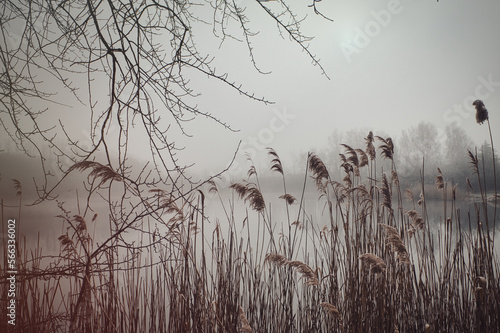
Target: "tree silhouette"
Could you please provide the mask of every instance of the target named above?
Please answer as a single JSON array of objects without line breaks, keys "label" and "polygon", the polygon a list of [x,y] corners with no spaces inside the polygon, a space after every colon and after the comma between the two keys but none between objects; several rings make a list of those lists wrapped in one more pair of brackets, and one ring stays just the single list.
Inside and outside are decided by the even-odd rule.
[{"label": "tree silhouette", "polygon": [[[243,41],[249,53],[249,58],[259,72],[251,41],[255,34],[244,4],[262,10],[266,17],[277,25],[279,34],[287,36],[309,55],[313,62],[324,72],[318,61],[308,49],[309,38],[301,33],[301,20],[285,2],[279,1],[268,3],[260,1],[242,2],[225,0],[190,2],[177,0],[151,1],[21,1],[5,1],[0,16],[1,101],[0,121],[5,132],[21,151],[38,159],[45,175],[43,182],[36,185],[41,200],[51,197],[53,191],[75,163],[93,160],[107,166],[130,184],[151,186],[168,185],[177,196],[194,191],[197,187],[186,173],[186,166],[179,162],[177,155],[180,149],[176,144],[173,126],[185,134],[183,125],[196,117],[205,117],[231,130],[230,125],[198,107],[192,100],[199,93],[194,91],[189,80],[190,75],[197,73],[223,83],[248,98],[265,103],[269,101],[243,89],[241,85],[229,79],[228,74],[217,72],[211,62],[214,58],[197,50],[196,30],[211,29],[220,42],[230,38]],[[89,122],[86,144],[67,128],[69,124],[49,118],[50,109],[76,103]],[[148,145],[152,171],[155,177],[138,177],[132,182],[128,158],[132,141],[141,140]],[[52,169],[46,164],[55,158],[63,176],[54,179]],[[315,14],[321,15],[314,0],[310,6]],[[181,189],[181,183],[188,187]]]},{"label": "tree silhouette", "polygon": [[[0,121],[7,138],[27,155],[38,159],[44,177],[35,181],[38,197],[34,204],[56,197],[57,190],[72,172],[86,173],[85,190],[88,194],[86,205],[78,214],[84,219],[93,213],[90,197],[98,195],[98,199],[108,204],[110,229],[106,239],[92,250],[86,249],[82,261],[87,269],[99,261],[103,253],[119,243],[129,251],[141,251],[142,247],[128,243],[121,237],[128,231],[146,233],[156,246],[184,246],[179,231],[179,221],[187,221],[185,210],[203,210],[203,203],[191,205],[193,201],[203,200],[203,193],[198,191],[205,182],[194,182],[186,171],[188,167],[179,162],[178,153],[183,148],[176,145],[177,133],[185,134],[184,124],[197,117],[205,117],[228,129],[230,125],[198,107],[192,99],[198,95],[189,80],[194,74],[202,75],[230,87],[243,96],[264,104],[270,102],[243,89],[241,85],[231,80],[227,74],[216,71],[211,55],[198,51],[196,33],[203,29],[212,29],[218,44],[228,39],[241,40],[249,53],[249,60],[259,72],[251,41],[255,34],[244,5],[252,6],[264,13],[266,18],[278,26],[278,35],[289,38],[299,46],[324,73],[323,69],[308,48],[309,38],[301,33],[301,20],[284,1],[269,3],[257,1],[241,2],[228,0],[190,2],[181,0],[119,1],[78,0],[74,1],[6,0],[0,13]],[[77,112],[74,125],[54,118],[53,108],[67,108],[69,112]],[[138,167],[130,161],[137,141],[142,152],[149,154],[149,163]],[[83,115],[87,121],[88,137],[83,139],[73,129],[86,127],[81,121]],[[314,0],[309,9],[322,18]],[[155,223],[155,230],[146,229],[144,221]],[[72,218],[68,215],[63,219],[69,223]],[[56,169],[50,164],[56,160]]]}]

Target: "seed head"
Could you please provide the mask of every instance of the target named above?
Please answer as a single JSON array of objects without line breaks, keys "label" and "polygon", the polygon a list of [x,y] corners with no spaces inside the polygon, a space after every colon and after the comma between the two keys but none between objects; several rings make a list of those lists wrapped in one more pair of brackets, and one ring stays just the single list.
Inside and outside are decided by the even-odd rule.
[{"label": "seed head", "polygon": [[476,122],[479,124],[481,124],[485,121],[489,119],[488,114],[488,112],[482,100],[475,100],[473,103],[476,109]]}]

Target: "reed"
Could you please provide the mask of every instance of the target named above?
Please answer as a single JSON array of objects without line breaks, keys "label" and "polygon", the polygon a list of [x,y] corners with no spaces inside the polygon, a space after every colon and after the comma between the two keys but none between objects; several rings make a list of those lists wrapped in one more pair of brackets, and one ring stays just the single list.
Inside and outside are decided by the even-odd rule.
[{"label": "reed", "polygon": [[[317,154],[308,154],[306,176],[301,190],[288,186],[287,177],[277,153],[270,149],[271,168],[283,181],[283,193],[274,199],[285,204],[274,205],[260,186],[256,168],[251,166],[247,179],[228,188],[236,196],[229,200],[213,180],[196,194],[177,201],[167,190],[151,189],[143,200],[148,214],[125,224],[133,227],[138,239],[127,239],[125,229],[110,215],[107,221],[85,209],[75,215],[61,206],[60,217],[67,229],[59,236],[60,252],[55,256],[43,254],[39,244],[31,247],[21,239],[19,245],[17,330],[27,332],[358,332],[495,332],[500,326],[500,267],[498,247],[493,236],[495,225],[482,203],[473,205],[465,221],[456,195],[457,185],[450,184],[451,196],[446,193],[447,180],[439,168],[436,180],[421,180],[420,205],[416,205],[411,190],[405,191],[409,200],[403,200],[398,187],[405,184],[395,168],[386,173],[376,168],[374,137],[381,141],[381,157],[393,160],[395,152],[392,140],[376,137],[370,132],[365,150],[344,145],[346,151],[342,161],[343,179],[332,180],[327,166]],[[106,166],[90,163],[76,166],[74,170],[90,170],[98,185],[128,181]],[[442,192],[443,213],[427,212],[425,186],[433,183]],[[304,190],[311,187],[318,189],[318,199],[325,207],[321,215],[310,214],[305,203]],[[98,222],[110,224],[110,236],[104,246],[95,242],[93,230]],[[486,195],[477,156],[470,151],[471,173],[477,174],[482,198]],[[205,206],[209,196],[220,201],[222,216],[206,216]],[[1,295],[3,308],[6,298],[6,259],[3,255]],[[282,210],[284,218],[276,218],[275,209]],[[9,328],[2,320],[1,332]],[[473,191],[471,184],[462,191]],[[289,216],[298,216],[292,224]]]}]

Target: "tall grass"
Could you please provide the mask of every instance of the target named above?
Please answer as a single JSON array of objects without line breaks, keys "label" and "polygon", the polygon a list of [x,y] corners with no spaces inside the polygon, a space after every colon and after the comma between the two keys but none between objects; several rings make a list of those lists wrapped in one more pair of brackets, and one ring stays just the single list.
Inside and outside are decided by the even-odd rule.
[{"label": "tall grass", "polygon": [[[416,205],[411,190],[404,191],[411,200],[402,197],[401,184],[393,159],[394,147],[391,138],[380,138],[380,157],[374,150],[374,135],[370,133],[365,151],[345,145],[345,155],[342,159],[343,180],[331,179],[328,169],[319,156],[309,153],[303,188],[297,193],[288,193],[285,171],[277,153],[270,149],[270,169],[280,174],[283,184],[282,202],[278,205],[263,193],[256,168],[252,166],[245,181],[229,186],[236,196],[229,198],[212,182],[207,190],[189,198],[181,205],[158,198],[156,205],[164,209],[163,224],[154,224],[144,217],[136,242],[118,237],[104,247],[97,246],[89,229],[98,217],[74,215],[63,210],[61,217],[68,229],[59,239],[61,249],[58,256],[50,257],[41,253],[40,246],[29,247],[20,241],[17,319],[17,330],[27,332],[407,332],[494,332],[500,329],[500,264],[491,226],[496,225],[483,210],[488,206],[475,204],[466,221],[461,220],[460,207],[456,198],[457,185],[447,183],[445,170],[436,172],[436,191],[442,192],[443,216],[432,216],[427,211],[425,191],[431,181],[422,178],[420,200]],[[324,205],[324,216],[311,216],[306,209],[304,192],[310,184],[317,188],[319,201]],[[220,200],[222,216],[206,216],[205,211],[206,195]],[[470,153],[472,166],[481,184],[481,169],[476,156]],[[2,276],[2,308],[6,299],[6,285]],[[380,159],[389,161],[390,169],[383,171],[376,168],[385,164]],[[273,213],[282,209],[284,218],[275,219]],[[9,328],[2,318],[2,332]],[[244,203],[248,209],[238,209]],[[5,256],[2,267],[5,275]]]}]

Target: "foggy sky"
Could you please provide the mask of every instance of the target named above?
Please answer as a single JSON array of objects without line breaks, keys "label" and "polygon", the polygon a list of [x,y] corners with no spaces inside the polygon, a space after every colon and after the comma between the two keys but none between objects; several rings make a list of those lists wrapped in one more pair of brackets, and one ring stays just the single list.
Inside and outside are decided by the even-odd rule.
[{"label": "foggy sky", "polygon": [[[234,43],[226,43],[217,53],[217,70],[230,72],[230,79],[234,79],[259,97],[264,96],[276,103],[268,106],[247,99],[224,87],[213,85],[202,79],[197,82],[204,95],[199,98],[198,104],[230,124],[240,132],[231,133],[212,123],[200,119],[187,127],[196,137],[183,141],[192,151],[191,161],[202,160],[201,170],[229,161],[239,140],[243,140],[243,149],[252,154],[258,152],[261,160],[266,158],[261,146],[271,146],[285,159],[291,161],[300,153],[304,154],[309,150],[318,151],[326,147],[328,137],[334,129],[345,130],[365,128],[383,132],[397,139],[401,131],[424,121],[434,123],[440,131],[453,121],[465,130],[478,145],[489,139],[487,126],[475,124],[472,101],[477,98],[482,99],[488,109],[496,141],[500,139],[497,120],[500,103],[500,43],[496,40],[500,29],[500,3],[496,1],[402,1],[322,1],[317,7],[335,22],[323,20],[307,8],[300,12],[308,15],[303,25],[304,34],[316,36],[310,43],[310,51],[319,58],[330,79],[329,81],[297,45],[276,35],[276,28],[263,13],[249,9],[248,14],[261,33],[253,40],[257,63],[263,71],[273,71],[267,75],[258,74],[251,65],[246,47]],[[288,115],[284,122],[275,120],[277,113]]]},{"label": "foggy sky", "polygon": [[[289,167],[309,151],[321,152],[328,145],[328,138],[334,130],[346,131],[357,128],[364,128],[392,136],[396,142],[402,131],[423,121],[432,122],[442,131],[452,121],[464,129],[478,145],[489,139],[487,126],[475,124],[472,102],[476,98],[482,99],[489,111],[495,139],[499,142],[500,72],[500,44],[497,39],[500,28],[500,3],[494,0],[477,2],[467,1],[322,1],[316,5],[332,22],[315,15],[310,7],[293,4],[299,18],[306,17],[302,24],[303,34],[315,37],[309,44],[309,51],[319,59],[329,79],[294,42],[279,36],[275,23],[257,6],[249,1],[240,0],[239,5],[246,6],[251,28],[260,33],[251,40],[257,65],[266,75],[261,74],[252,66],[246,44],[229,39],[220,46],[220,40],[214,37],[210,27],[200,27],[194,32],[199,50],[215,56],[214,64],[219,74],[229,72],[229,81],[241,84],[244,90],[274,102],[269,105],[248,99],[229,87],[202,76],[186,73],[195,91],[203,94],[194,100],[201,111],[210,113],[232,127],[235,133],[207,119],[199,118],[185,124],[185,131],[193,137],[178,136],[177,145],[187,147],[179,155],[181,165],[194,163],[193,172],[205,174],[215,173],[228,164],[241,140],[240,152],[236,167],[246,172],[244,152],[251,155],[257,165],[268,165],[265,147],[273,147],[283,159],[285,167]],[[82,130],[76,110],[54,107],[49,111],[62,121],[79,128],[82,136],[88,135],[88,131]],[[131,152],[141,158],[143,143],[138,140]],[[270,8],[279,4],[268,2]]]}]

